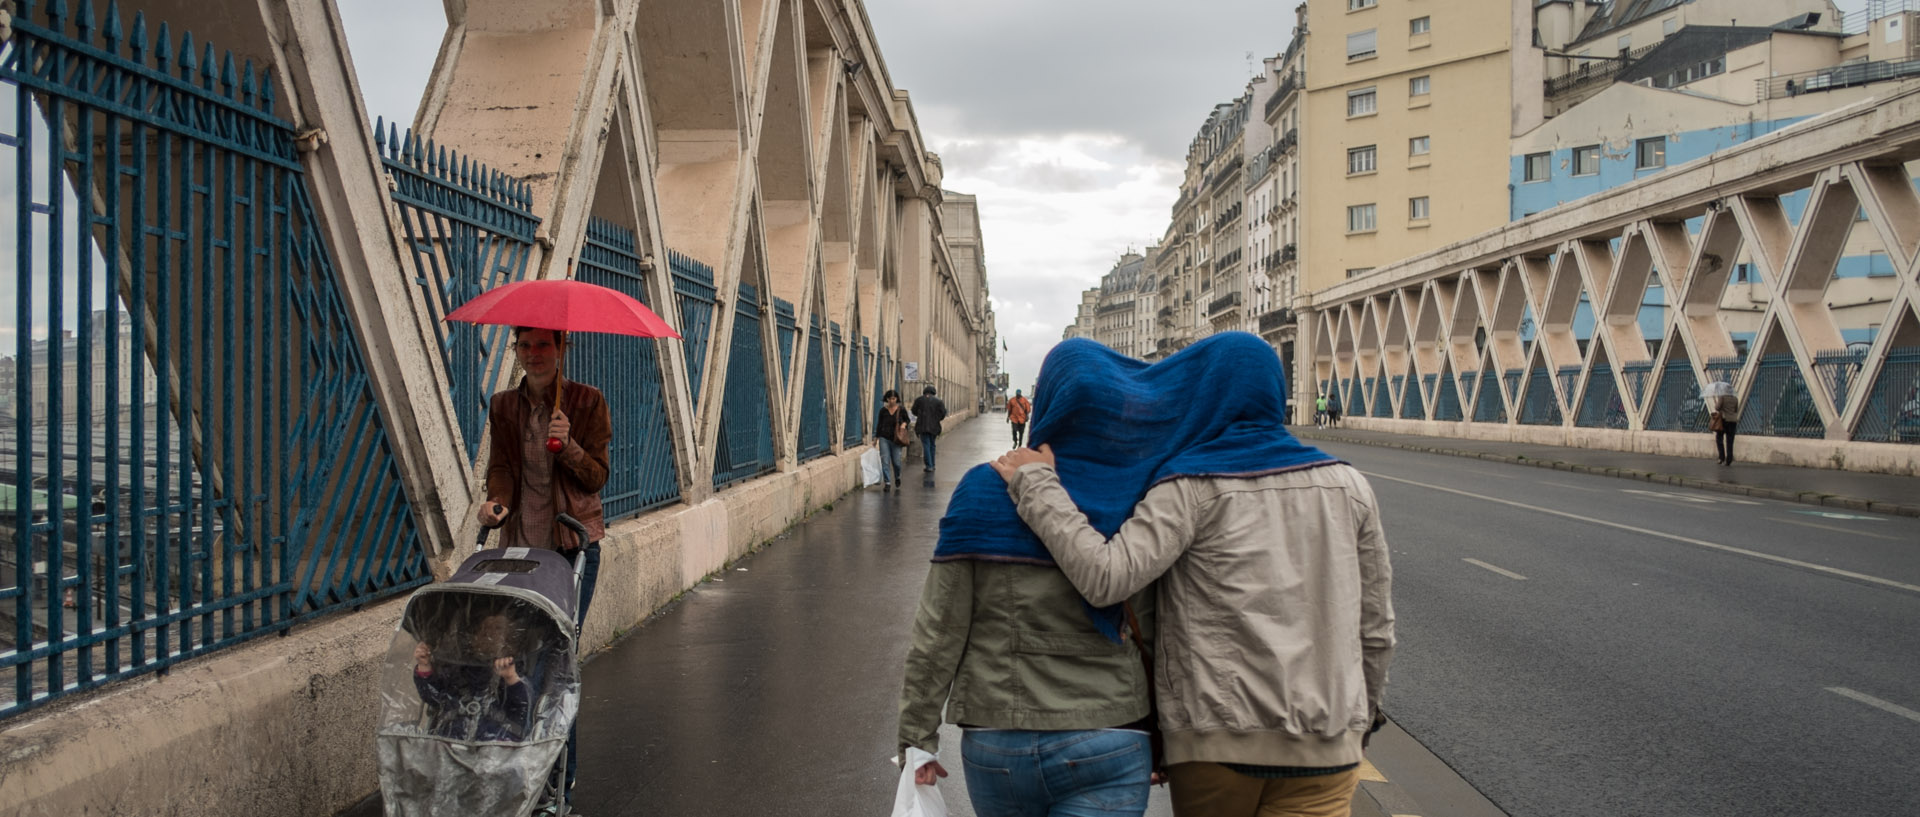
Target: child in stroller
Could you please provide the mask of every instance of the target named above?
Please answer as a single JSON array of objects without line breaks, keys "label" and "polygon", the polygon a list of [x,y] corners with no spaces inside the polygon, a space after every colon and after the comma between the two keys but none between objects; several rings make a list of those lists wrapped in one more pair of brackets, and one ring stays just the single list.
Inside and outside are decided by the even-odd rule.
[{"label": "child in stroller", "polygon": [[434,733],[449,738],[512,743],[524,739],[529,730],[533,693],[528,680],[522,676],[510,642],[514,629],[505,611],[484,616],[472,630],[467,654],[478,659],[477,663],[434,663],[432,644],[421,640],[414,649],[414,682],[422,700],[433,713]]}]

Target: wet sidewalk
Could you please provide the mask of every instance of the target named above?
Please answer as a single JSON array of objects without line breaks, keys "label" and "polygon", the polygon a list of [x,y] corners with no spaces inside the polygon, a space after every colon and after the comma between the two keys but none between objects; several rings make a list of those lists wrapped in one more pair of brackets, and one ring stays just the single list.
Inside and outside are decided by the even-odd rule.
[{"label": "wet sidewalk", "polygon": [[1516,442],[1414,435],[1346,428],[1320,429],[1309,426],[1294,426],[1293,431],[1303,439],[1358,443],[1610,476],[1850,510],[1905,516],[1920,516],[1920,477],[1912,477],[1745,462],[1723,467],[1710,458],[1694,458]]},{"label": "wet sidewalk", "polygon": [[[962,424],[939,439],[936,473],[925,473],[916,459],[906,463],[904,490],[883,493],[878,485],[849,494],[768,545],[703,582],[591,659],[585,670],[576,807],[587,817],[652,817],[884,815],[889,811],[899,775],[894,765],[897,707],[909,632],[949,494],[964,471],[1005,451],[1011,443],[1003,415],[993,414]],[[1413,739],[1391,726],[1382,735],[1353,813],[1359,817],[1499,814]],[[957,817],[972,815],[962,779],[957,728],[942,731],[942,759],[953,774],[940,784],[950,812]],[[1172,815],[1165,787],[1154,788],[1149,816]],[[350,813],[378,817],[377,798]]]}]

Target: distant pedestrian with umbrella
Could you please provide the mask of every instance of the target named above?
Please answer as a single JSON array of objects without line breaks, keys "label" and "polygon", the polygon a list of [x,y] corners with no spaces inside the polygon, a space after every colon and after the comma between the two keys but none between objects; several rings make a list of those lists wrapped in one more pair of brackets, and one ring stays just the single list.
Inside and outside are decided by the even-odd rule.
[{"label": "distant pedestrian with umbrella", "polygon": [[[476,517],[487,528],[501,528],[501,546],[555,550],[576,563],[582,558],[575,623],[585,621],[597,581],[605,517],[599,494],[609,476],[610,410],[602,393],[593,386],[567,379],[562,373],[572,331],[589,331],[643,337],[681,337],[666,322],[640,302],[615,290],[568,278],[517,282],[490,290],[450,313],[447,320],[512,326],[514,355],[524,373],[519,385],[493,395],[489,404],[490,450],[486,472],[486,494]],[[587,534],[582,538],[558,523],[563,513],[583,524]],[[573,740],[570,736],[565,785],[571,788],[575,774]]]},{"label": "distant pedestrian with umbrella", "polygon": [[1733,392],[1731,384],[1725,381],[1715,381],[1709,385],[1703,394],[1706,409],[1709,413],[1709,428],[1714,434],[1717,460],[1719,464],[1729,466],[1733,464],[1733,449],[1741,407],[1739,399]]}]

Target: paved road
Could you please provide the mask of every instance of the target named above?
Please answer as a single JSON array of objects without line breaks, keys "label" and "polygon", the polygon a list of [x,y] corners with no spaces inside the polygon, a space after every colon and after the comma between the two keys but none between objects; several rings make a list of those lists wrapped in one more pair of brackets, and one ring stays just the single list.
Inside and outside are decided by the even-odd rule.
[{"label": "paved road", "polygon": [[1324,447],[1367,471],[1381,500],[1394,557],[1400,646],[1388,707],[1397,722],[1501,807],[1516,816],[1908,814],[1920,800],[1914,757],[1920,738],[1920,544],[1920,520],[1857,514],[1614,479],[1331,442]]}]

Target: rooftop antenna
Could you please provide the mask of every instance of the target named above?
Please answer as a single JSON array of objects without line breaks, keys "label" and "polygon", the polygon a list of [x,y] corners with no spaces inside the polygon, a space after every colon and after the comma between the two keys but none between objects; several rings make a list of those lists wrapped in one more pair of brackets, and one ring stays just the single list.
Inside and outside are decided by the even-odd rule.
[{"label": "rooftop antenna", "polygon": [[1247,72],[1248,76],[1252,76],[1254,72],[1252,67],[1255,55],[1253,51],[1247,51],[1245,54],[1245,58],[1247,62]]}]

